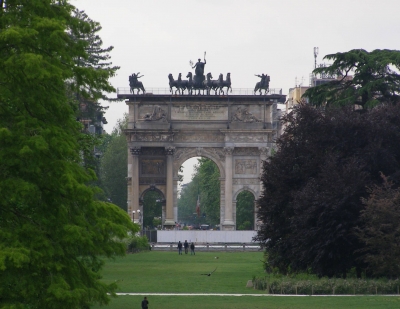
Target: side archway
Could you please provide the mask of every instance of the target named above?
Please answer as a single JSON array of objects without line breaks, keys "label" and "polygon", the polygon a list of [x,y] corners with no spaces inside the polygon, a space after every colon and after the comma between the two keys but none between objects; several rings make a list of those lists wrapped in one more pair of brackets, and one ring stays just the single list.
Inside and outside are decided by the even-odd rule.
[{"label": "side archway", "polygon": [[255,224],[256,220],[256,210],[255,201],[256,195],[254,191],[248,188],[243,188],[236,193],[233,204],[234,208],[234,215],[236,230],[255,230],[256,228]]}]

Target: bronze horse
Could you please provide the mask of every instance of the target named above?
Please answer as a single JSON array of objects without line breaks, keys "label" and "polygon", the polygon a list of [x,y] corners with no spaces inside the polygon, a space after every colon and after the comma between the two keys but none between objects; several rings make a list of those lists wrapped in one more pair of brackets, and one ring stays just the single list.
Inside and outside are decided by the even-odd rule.
[{"label": "bronze horse", "polygon": [[178,80],[174,80],[174,79],[171,73],[168,75],[169,81],[170,91],[172,94],[172,88],[175,87],[176,89],[174,95],[177,91],[180,95],[182,91],[182,95],[183,93],[183,92],[187,87],[187,81],[182,81],[180,77],[181,77],[181,73],[180,72]]},{"label": "bronze horse", "polygon": [[212,80],[213,77],[211,73],[207,73],[206,78],[206,79],[203,83],[207,90],[207,94],[210,95],[210,91],[211,89],[214,90],[216,96],[217,93],[217,90],[219,86],[218,81],[219,80]]},{"label": "bronze horse", "polygon": [[227,73],[226,80],[223,80],[223,76],[221,73],[218,81],[218,85],[220,95],[222,91],[223,96],[225,94],[223,90],[224,86],[225,87],[227,88],[227,95],[229,90],[230,89],[232,93],[232,91],[230,75],[230,73]]}]

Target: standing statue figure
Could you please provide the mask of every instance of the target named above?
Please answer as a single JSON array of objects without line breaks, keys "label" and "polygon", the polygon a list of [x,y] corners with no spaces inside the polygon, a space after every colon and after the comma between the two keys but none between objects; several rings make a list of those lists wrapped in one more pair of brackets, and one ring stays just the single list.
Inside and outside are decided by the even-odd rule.
[{"label": "standing statue figure", "polygon": [[145,75],[143,75],[139,76],[140,72],[136,73],[138,74],[133,73],[133,74],[129,76],[130,92],[133,93],[134,93],[134,89],[138,89],[137,94],[139,94],[139,92],[141,89],[144,95],[145,91],[143,84],[141,82],[137,80]]},{"label": "standing statue figure", "polygon": [[261,95],[261,91],[264,90],[265,90],[264,94],[266,95],[269,90],[269,85],[270,77],[266,74],[263,73],[262,75],[258,75],[256,74],[254,75],[261,78],[261,81],[256,83],[255,90],[254,88],[254,93],[255,95],[258,90],[260,95]]},{"label": "standing statue figure", "polygon": [[206,90],[205,84],[204,86],[205,78],[204,72],[206,61],[205,57],[206,55],[206,51],[204,54],[204,62],[201,62],[201,59],[199,58],[197,63],[194,65],[190,60],[190,64],[193,70],[194,68],[195,70],[195,75],[193,79],[193,88],[196,89],[203,89],[203,92],[205,88]]}]

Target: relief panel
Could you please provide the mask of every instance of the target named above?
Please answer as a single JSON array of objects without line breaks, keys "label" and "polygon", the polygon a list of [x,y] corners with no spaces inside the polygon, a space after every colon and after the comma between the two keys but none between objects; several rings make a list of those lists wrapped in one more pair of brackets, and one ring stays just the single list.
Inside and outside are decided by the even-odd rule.
[{"label": "relief panel", "polygon": [[257,174],[257,160],[251,159],[235,159],[235,174]]},{"label": "relief panel", "polygon": [[141,159],[140,164],[140,176],[164,176],[166,171],[166,165],[164,159]]}]

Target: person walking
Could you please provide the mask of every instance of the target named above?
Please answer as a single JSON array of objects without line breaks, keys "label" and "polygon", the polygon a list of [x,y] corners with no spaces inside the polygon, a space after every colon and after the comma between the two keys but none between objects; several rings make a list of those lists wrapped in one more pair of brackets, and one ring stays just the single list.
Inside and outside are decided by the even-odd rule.
[{"label": "person walking", "polygon": [[178,245],[178,254],[181,255],[182,255],[182,244],[179,240]]},{"label": "person walking", "polygon": [[149,303],[146,296],[145,298],[144,296],[144,298],[141,303],[141,305],[142,309],[148,309],[148,305]]},{"label": "person walking", "polygon": [[192,242],[190,246],[191,250],[191,255],[195,255],[195,251],[193,250],[195,250],[195,246],[193,242]]},{"label": "person walking", "polygon": [[187,241],[188,240],[185,240],[184,245],[185,254],[188,254],[188,251],[189,245]]}]

